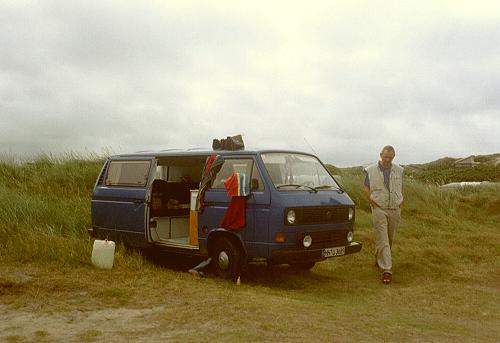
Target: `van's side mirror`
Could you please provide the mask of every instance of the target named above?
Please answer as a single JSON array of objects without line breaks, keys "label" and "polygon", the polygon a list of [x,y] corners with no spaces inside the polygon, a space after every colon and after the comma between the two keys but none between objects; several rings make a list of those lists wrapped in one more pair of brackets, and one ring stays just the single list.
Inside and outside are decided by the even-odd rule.
[{"label": "van's side mirror", "polygon": [[259,189],[259,183],[258,179],[254,178],[252,178],[251,181],[251,185],[250,189],[251,191],[255,191]]}]

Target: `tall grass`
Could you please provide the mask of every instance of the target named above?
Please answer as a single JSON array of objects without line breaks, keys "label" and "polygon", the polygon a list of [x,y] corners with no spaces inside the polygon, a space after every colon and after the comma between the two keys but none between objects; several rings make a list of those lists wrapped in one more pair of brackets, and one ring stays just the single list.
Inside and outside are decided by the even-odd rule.
[{"label": "tall grass", "polygon": [[0,259],[25,262],[30,261],[55,261],[66,264],[86,263],[88,247],[90,243],[86,230],[90,225],[90,197],[97,174],[102,165],[102,158],[83,159],[71,154],[61,157],[42,156],[31,162],[27,162],[20,165],[11,160],[0,161]]},{"label": "tall grass", "polygon": [[[0,259],[6,261],[37,262],[54,262],[72,265],[87,264],[91,241],[86,231],[91,225],[90,210],[91,193],[98,173],[103,163],[103,157],[97,156],[84,157],[71,154],[62,157],[42,156],[31,162],[18,164],[10,160],[0,161]],[[470,251],[476,242],[482,241],[482,249],[490,251],[494,257],[499,254],[496,242],[500,220],[500,188],[496,186],[476,188],[454,189],[443,189],[432,183],[428,184],[414,179],[407,179],[404,186],[405,199],[401,229],[407,237],[400,248],[415,254],[408,263],[418,265],[433,265],[433,261],[437,261],[436,270],[446,266],[446,260],[452,265],[468,258],[472,261],[482,260],[480,252]],[[371,238],[369,208],[363,193],[363,174],[360,168],[343,169],[341,183],[357,206],[357,235],[371,249]]]}]

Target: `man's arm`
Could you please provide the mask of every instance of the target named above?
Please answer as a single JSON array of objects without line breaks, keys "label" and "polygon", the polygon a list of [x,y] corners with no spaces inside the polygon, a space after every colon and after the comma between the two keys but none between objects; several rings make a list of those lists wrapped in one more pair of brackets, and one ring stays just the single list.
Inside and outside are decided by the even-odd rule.
[{"label": "man's arm", "polygon": [[365,196],[369,203],[372,208],[380,207],[373,199],[372,201],[370,194],[371,194],[370,190],[368,174],[367,174],[365,178],[364,184],[364,188]]},{"label": "man's arm", "polygon": [[401,183],[401,190],[403,198],[403,199],[400,204],[399,207],[400,208],[401,208],[404,201],[404,191],[403,182],[403,178],[404,174],[402,174]]},{"label": "man's arm", "polygon": [[366,198],[370,204],[371,207],[373,208],[380,207],[375,201],[371,199],[370,194],[370,189],[369,187],[365,185],[364,188]]}]

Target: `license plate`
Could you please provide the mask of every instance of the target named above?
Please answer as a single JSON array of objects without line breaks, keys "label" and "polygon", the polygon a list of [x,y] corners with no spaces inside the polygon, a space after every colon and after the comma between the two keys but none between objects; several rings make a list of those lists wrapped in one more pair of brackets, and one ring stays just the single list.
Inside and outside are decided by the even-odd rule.
[{"label": "license plate", "polygon": [[345,254],[345,248],[343,245],[342,247],[338,247],[326,248],[322,250],[322,257],[324,257],[341,256]]}]

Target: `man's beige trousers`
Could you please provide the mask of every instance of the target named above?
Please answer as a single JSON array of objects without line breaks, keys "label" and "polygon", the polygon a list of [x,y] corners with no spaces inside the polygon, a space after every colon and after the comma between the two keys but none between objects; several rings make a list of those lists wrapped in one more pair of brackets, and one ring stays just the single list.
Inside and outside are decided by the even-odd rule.
[{"label": "man's beige trousers", "polygon": [[374,234],[376,250],[376,257],[377,263],[380,269],[385,272],[391,272],[392,266],[391,248],[401,216],[400,208],[394,209],[384,209],[377,207],[372,209],[372,222],[374,230]]}]

